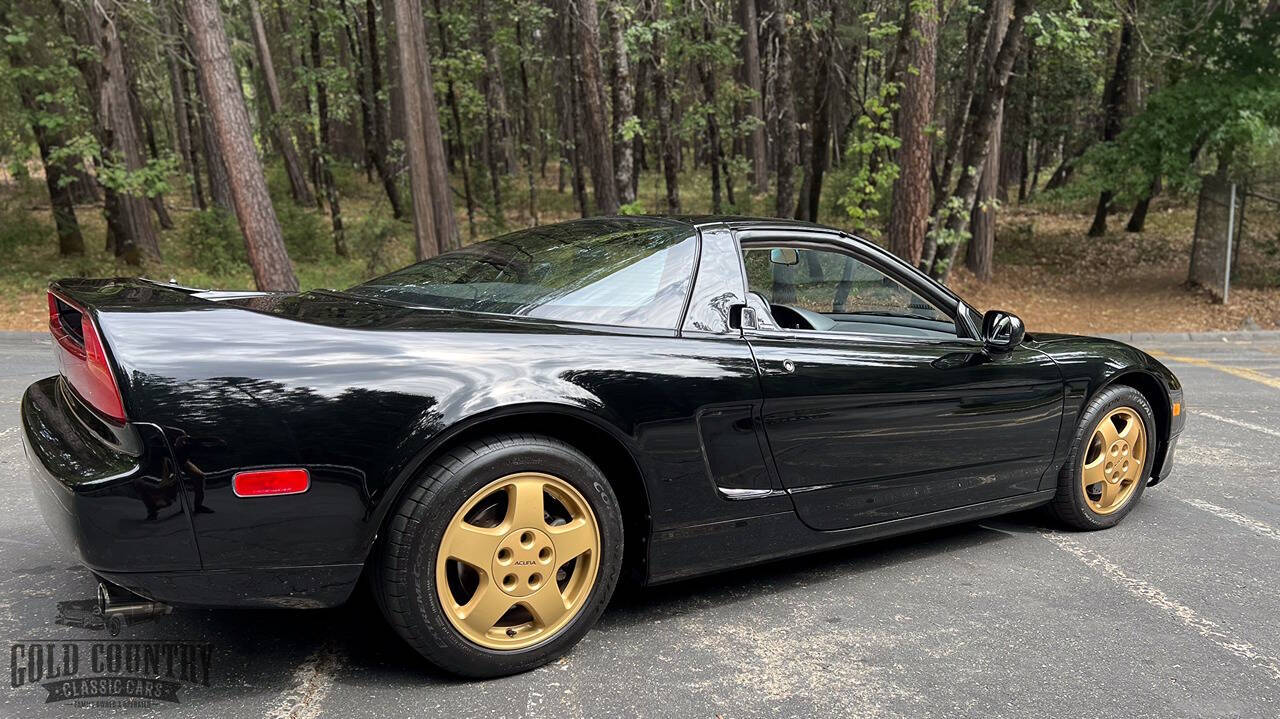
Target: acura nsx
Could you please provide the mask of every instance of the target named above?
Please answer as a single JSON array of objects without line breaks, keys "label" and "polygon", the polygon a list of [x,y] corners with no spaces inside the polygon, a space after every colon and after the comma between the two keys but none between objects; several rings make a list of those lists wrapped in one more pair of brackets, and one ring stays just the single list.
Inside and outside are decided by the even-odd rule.
[{"label": "acura nsx", "polygon": [[41,510],[54,533],[113,592],[164,605],[324,607],[343,603],[364,580],[397,633],[437,666],[480,678],[527,670],[561,656],[590,630],[620,582],[658,583],[1047,504],[1064,524],[1083,530],[1111,527],[1132,510],[1147,487],[1168,476],[1184,418],[1181,385],[1156,358],[1118,341],[1026,331],[1016,315],[997,310],[980,313],[945,287],[871,243],[823,226],[767,219],[617,217],[536,227],[463,247],[342,291],[287,293],[198,290],[144,279],[66,279],[49,286],[49,322],[59,373],[30,386],[21,402],[23,437]]}]

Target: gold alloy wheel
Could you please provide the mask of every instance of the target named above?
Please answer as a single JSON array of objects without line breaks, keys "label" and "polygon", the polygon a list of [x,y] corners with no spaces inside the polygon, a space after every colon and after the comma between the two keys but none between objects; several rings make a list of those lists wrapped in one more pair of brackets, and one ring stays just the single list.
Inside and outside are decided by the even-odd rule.
[{"label": "gold alloy wheel", "polygon": [[1108,413],[1095,427],[1085,451],[1082,463],[1082,487],[1087,505],[1097,514],[1110,514],[1124,506],[1133,495],[1142,477],[1147,451],[1146,429],[1138,411],[1129,407],[1119,407]]},{"label": "gold alloy wheel", "polygon": [[600,555],[600,533],[596,517],[579,491],[560,478],[540,473],[526,472],[505,476],[477,491],[453,516],[443,536],[436,562],[436,582],[438,599],[452,625],[467,639],[487,649],[511,650],[524,648],[548,639],[571,621],[583,608],[596,582]]}]

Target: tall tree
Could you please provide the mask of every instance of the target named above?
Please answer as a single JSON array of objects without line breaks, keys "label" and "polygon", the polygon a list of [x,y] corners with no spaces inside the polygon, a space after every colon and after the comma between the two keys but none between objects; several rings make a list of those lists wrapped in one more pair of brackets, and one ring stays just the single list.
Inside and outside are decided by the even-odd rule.
[{"label": "tall tree", "polygon": [[481,81],[484,106],[485,129],[483,146],[491,186],[492,216],[498,228],[506,225],[502,201],[502,179],[512,162],[509,150],[511,139],[510,127],[507,115],[505,84],[497,52],[497,46],[492,29],[491,8],[486,0],[478,0],[477,13],[477,31],[485,60],[485,66]]},{"label": "tall tree", "polygon": [[750,118],[753,124],[750,136],[750,152],[752,167],[752,177],[757,195],[768,192],[767,150],[765,136],[765,120],[763,98],[763,86],[760,62],[759,31],[757,16],[756,0],[739,0],[739,19],[743,33],[742,51],[743,61],[743,74],[746,85],[751,94],[748,105]]},{"label": "tall tree", "polygon": [[619,0],[611,0],[609,4],[611,42],[613,47],[614,69],[612,85],[615,99],[614,108],[613,157],[615,161],[615,184],[620,204],[631,204],[636,200],[636,194],[633,184],[634,150],[629,133],[634,131],[635,88],[631,70],[625,31],[630,24],[631,10],[627,5]]},{"label": "tall tree", "polygon": [[619,204],[612,159],[612,146],[607,130],[604,83],[600,50],[600,35],[596,0],[571,0],[577,45],[584,114],[587,148],[591,163],[591,177],[596,211],[603,215],[618,214]]},{"label": "tall tree", "polygon": [[653,66],[653,90],[658,122],[658,138],[661,150],[661,160],[666,192],[666,211],[670,214],[679,214],[681,210],[679,186],[679,154],[678,139],[674,131],[672,115],[672,99],[670,95],[670,75],[666,55],[665,31],[659,26],[662,15],[663,0],[649,0],[648,14],[655,28],[652,38],[651,54]]},{"label": "tall tree", "polygon": [[770,20],[771,40],[776,46],[774,53],[776,61],[774,84],[777,119],[777,139],[775,143],[775,165],[777,173],[775,215],[781,217],[790,217],[794,206],[794,176],[798,146],[798,140],[792,78],[793,71],[788,26],[789,0],[774,0]]},{"label": "tall tree", "polygon": [[226,163],[230,191],[257,287],[261,290],[298,291],[298,284],[285,247],[280,226],[270,199],[261,162],[254,146],[249,116],[231,58],[218,0],[186,0],[188,22],[204,86],[204,96],[208,99],[210,119],[216,136],[219,154]]},{"label": "tall tree", "polygon": [[[404,99],[404,116],[407,164],[409,168],[416,255],[420,260],[439,254],[448,245],[439,232],[440,224],[436,217],[436,203],[433,188],[435,179],[430,155],[433,151],[443,154],[443,143],[441,139],[439,149],[433,148],[428,128],[426,91],[430,88],[430,72],[426,56],[425,31],[420,0],[393,0],[400,81]],[[436,119],[436,136],[439,140],[439,123]],[[434,115],[435,109],[433,100],[430,109]]]},{"label": "tall tree", "polygon": [[390,205],[395,218],[403,218],[404,210],[394,172],[389,159],[386,106],[383,100],[383,73],[381,61],[382,52],[379,47],[379,35],[377,21],[378,11],[374,0],[365,0],[366,53],[369,75],[369,113],[372,124],[372,142],[368,149],[370,161],[374,166]]},{"label": "tall tree", "polygon": [[[1114,142],[1120,134],[1130,85],[1130,69],[1132,61],[1135,30],[1136,0],[1130,0],[1127,12],[1123,13],[1122,22],[1114,69],[1104,89],[1103,106],[1103,125],[1102,138],[1104,142]],[[1088,236],[1097,237],[1105,235],[1107,215],[1115,195],[1114,189],[1106,188],[1101,191],[1093,221],[1088,231]]]},{"label": "tall tree", "polygon": [[960,166],[963,170],[940,219],[935,221],[947,235],[949,241],[938,248],[937,254],[932,260],[930,274],[944,282],[950,271],[952,262],[974,208],[981,174],[978,170],[985,162],[988,155],[997,114],[1005,96],[1027,17],[1034,6],[1034,0],[1013,0],[1013,13],[994,61],[988,68],[983,92],[974,96],[965,126],[963,148],[960,154]]},{"label": "tall tree", "polygon": [[[1002,96],[996,105],[987,154],[982,166],[975,202],[970,218],[970,238],[966,254],[966,265],[980,281],[990,281],[993,271],[994,255],[996,202],[999,181],[1004,119],[1004,100]],[[987,43],[987,56],[984,63],[989,66],[996,61],[996,50],[1001,47],[1008,28],[1010,0],[992,0],[989,11],[993,16],[992,34]]]},{"label": "tall tree", "polygon": [[258,0],[248,0],[251,30],[255,48],[267,93],[268,104],[272,117],[271,134],[283,162],[290,185],[291,193],[296,203],[304,207],[314,204],[315,200],[306,182],[304,170],[292,137],[287,126],[278,119],[285,111],[277,78],[272,54]]},{"label": "tall tree", "polygon": [[335,252],[338,256],[345,257],[349,255],[341,213],[340,198],[330,164],[333,156],[333,128],[330,120],[327,83],[325,79],[325,68],[321,48],[321,9],[320,0],[310,0],[309,13],[309,41],[316,99],[318,135],[315,160],[317,171],[329,207]]},{"label": "tall tree", "polygon": [[[50,73],[53,65],[46,50],[37,39],[27,35],[24,42],[5,42],[10,67],[14,72],[19,98],[38,148],[58,239],[59,256],[83,255],[85,250],[84,241],[75,212],[75,205],[71,188],[72,176],[65,168],[66,159],[56,159],[54,154],[67,145],[66,126],[66,110],[57,100],[58,90],[49,82],[57,77]],[[7,9],[0,8],[0,27],[13,28]]]},{"label": "tall tree", "polygon": [[930,213],[930,173],[933,141],[928,129],[932,121],[935,87],[938,23],[938,9],[932,2],[905,0],[903,13],[911,33],[906,48],[907,71],[903,76],[897,130],[902,142],[898,152],[899,176],[894,182],[889,221],[886,230],[890,251],[915,266],[921,262]]},{"label": "tall tree", "polygon": [[[98,82],[98,115],[104,167],[125,173],[136,173],[144,168],[143,152],[129,95],[128,80],[124,64],[124,48],[119,35],[113,6],[109,9],[106,4],[94,2],[87,6],[89,35],[97,52],[100,64],[96,71]],[[131,264],[140,264],[144,256],[156,259],[160,256],[157,233],[151,220],[149,202],[145,195],[135,189],[110,188],[104,209],[109,229],[109,239],[117,255]]]}]

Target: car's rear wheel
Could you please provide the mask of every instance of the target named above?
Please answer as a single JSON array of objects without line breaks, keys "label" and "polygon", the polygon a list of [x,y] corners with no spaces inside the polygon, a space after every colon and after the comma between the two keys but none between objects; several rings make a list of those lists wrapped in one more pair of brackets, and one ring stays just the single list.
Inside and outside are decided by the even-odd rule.
[{"label": "car's rear wheel", "polygon": [[558,440],[534,435],[505,434],[451,449],[412,486],[390,519],[374,579],[380,606],[395,629],[420,653],[445,670],[472,677],[498,676],[528,670],[559,657],[587,633],[607,604],[618,579],[622,554],[622,518],[615,494],[598,468],[578,450]]},{"label": "car's rear wheel", "polygon": [[1064,522],[1079,529],[1101,529],[1115,525],[1132,510],[1146,486],[1153,462],[1154,416],[1148,400],[1137,390],[1126,385],[1115,385],[1100,392],[1086,407],[1073,440],[1072,452],[1059,477],[1058,491],[1052,505],[1055,514]]}]

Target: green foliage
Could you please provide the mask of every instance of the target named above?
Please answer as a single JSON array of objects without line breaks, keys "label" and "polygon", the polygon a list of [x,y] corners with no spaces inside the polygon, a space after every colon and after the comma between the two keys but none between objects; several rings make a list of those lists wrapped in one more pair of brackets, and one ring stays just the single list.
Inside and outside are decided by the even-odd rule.
[{"label": "green foliage", "polygon": [[959,231],[948,229],[948,224],[958,216],[967,214],[968,210],[961,197],[951,196],[944,202],[933,225],[930,229],[928,234],[936,241],[938,249],[937,253],[938,259],[934,269],[935,274],[945,274],[949,268],[946,261],[941,258],[947,254],[942,250],[948,246],[961,245],[969,240],[971,233],[966,229],[968,225],[967,218]]},{"label": "green foliage", "polygon": [[276,204],[276,214],[280,223],[285,245],[291,258],[297,261],[315,261],[331,256],[333,249],[332,238],[325,223],[314,210],[299,208],[291,202]]},{"label": "green foliage", "polygon": [[215,208],[189,214],[181,234],[183,245],[191,264],[214,276],[230,275],[242,271],[248,266],[242,235],[232,214],[221,208]]},{"label": "green foliage", "polygon": [[53,236],[52,226],[31,213],[19,202],[7,201],[0,204],[0,256],[10,257],[20,248],[39,241],[44,241]]},{"label": "green foliage", "polygon": [[852,229],[863,231],[876,228],[890,196],[893,183],[899,175],[900,167],[892,158],[902,141],[892,132],[893,112],[896,108],[897,85],[888,83],[882,86],[880,95],[870,99],[867,105],[868,112],[857,119],[845,150],[845,169],[836,180],[843,190],[837,202],[852,222]]},{"label": "green foliage", "polygon": [[363,258],[367,274],[373,276],[384,274],[404,265],[402,250],[406,247],[406,240],[412,238],[411,226],[392,218],[389,214],[375,211],[353,222],[348,232],[348,236],[354,257]]},{"label": "green foliage", "polygon": [[[1142,113],[1128,121],[1118,140],[1093,148],[1086,158],[1102,183],[1131,198],[1141,196],[1156,177],[1174,189],[1194,190],[1201,174],[1224,166],[1240,177],[1260,169],[1273,175],[1276,170],[1258,165],[1280,145],[1280,12],[1267,16],[1261,5],[1245,3],[1217,5],[1206,15],[1201,6],[1174,2],[1168,21],[1182,31],[1171,38],[1167,68],[1171,81],[1152,95]],[[1209,156],[1218,160],[1211,166],[1204,161]]]}]

